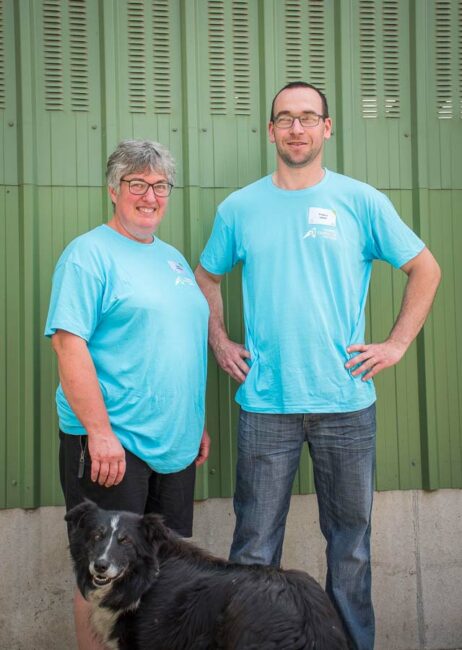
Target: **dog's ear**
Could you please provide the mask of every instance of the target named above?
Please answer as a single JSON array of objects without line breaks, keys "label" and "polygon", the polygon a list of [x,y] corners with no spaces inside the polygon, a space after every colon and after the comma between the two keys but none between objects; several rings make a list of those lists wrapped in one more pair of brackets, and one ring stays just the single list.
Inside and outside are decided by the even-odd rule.
[{"label": "dog's ear", "polygon": [[83,502],[74,507],[68,512],[66,514],[64,518],[72,527],[78,527],[85,519],[89,514],[94,513],[98,510],[98,506],[91,500],[85,499]]},{"label": "dog's ear", "polygon": [[170,533],[163,523],[161,516],[151,513],[143,516],[141,520],[141,526],[144,535],[149,544],[157,544],[170,538]]},{"label": "dog's ear", "polygon": [[159,558],[158,554],[160,545],[163,541],[167,540],[169,536],[169,532],[162,522],[162,518],[156,514],[146,514],[140,518],[140,528],[149,548],[149,556],[152,570],[152,574],[151,578],[154,579],[158,577],[160,570]]}]

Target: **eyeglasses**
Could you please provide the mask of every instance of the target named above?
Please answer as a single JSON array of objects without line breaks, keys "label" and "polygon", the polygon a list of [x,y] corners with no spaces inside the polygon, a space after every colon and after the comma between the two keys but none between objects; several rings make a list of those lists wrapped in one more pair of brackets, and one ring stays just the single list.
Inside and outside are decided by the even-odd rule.
[{"label": "eyeglasses", "polygon": [[299,116],[294,116],[287,114],[283,114],[276,116],[273,120],[273,124],[278,128],[283,129],[287,129],[291,128],[297,119],[303,128],[307,128],[314,127],[318,125],[321,119],[325,119],[326,116],[312,112],[307,112]]},{"label": "eyeglasses", "polygon": [[129,179],[131,180],[121,179],[121,182],[125,182],[128,183],[130,193],[141,196],[147,193],[149,187],[151,187],[156,197],[165,198],[169,196],[174,185],[165,181],[161,181],[152,184],[140,179]]}]

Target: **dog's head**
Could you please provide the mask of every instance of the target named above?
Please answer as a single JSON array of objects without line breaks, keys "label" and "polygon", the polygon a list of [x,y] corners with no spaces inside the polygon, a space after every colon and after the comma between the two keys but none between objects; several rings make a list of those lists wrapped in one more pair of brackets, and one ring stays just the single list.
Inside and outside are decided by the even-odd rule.
[{"label": "dog's head", "polygon": [[159,566],[157,553],[159,543],[170,535],[158,516],[154,515],[141,516],[136,514],[122,511],[108,511],[98,508],[93,502],[86,500],[69,511],[65,517],[69,527],[70,548],[80,589],[85,594],[89,589],[106,587],[117,581],[135,579],[152,582],[158,576]]}]

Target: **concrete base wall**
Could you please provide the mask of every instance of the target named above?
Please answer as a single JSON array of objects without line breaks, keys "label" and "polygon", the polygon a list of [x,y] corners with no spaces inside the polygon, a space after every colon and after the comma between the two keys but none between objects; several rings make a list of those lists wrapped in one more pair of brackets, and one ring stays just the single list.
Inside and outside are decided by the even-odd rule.
[{"label": "concrete base wall", "polygon": [[[373,589],[377,623],[377,637],[376,650],[454,650],[462,648],[462,491],[441,490],[431,493],[416,491],[376,493],[373,515]],[[74,650],[75,646],[71,608],[74,583],[69,560],[63,508],[43,508],[34,511],[0,510],[0,650]],[[316,500],[312,495],[293,497],[288,521],[283,560],[284,567],[305,569],[323,584],[325,573],[324,542],[319,530]],[[231,499],[211,499],[195,504],[195,543],[224,558],[228,553],[234,522]]]}]

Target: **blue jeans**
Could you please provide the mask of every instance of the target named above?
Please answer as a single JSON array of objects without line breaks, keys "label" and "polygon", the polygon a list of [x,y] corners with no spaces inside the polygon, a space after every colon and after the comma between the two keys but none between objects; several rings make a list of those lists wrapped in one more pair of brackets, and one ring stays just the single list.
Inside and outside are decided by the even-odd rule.
[{"label": "blue jeans", "polygon": [[236,524],[229,560],[245,564],[251,563],[280,565],[283,541],[293,482],[299,463],[303,442],[307,441],[312,459],[321,530],[326,540],[327,569],[326,590],[340,615],[354,650],[372,650],[374,645],[374,615],[371,598],[370,541],[375,462],[375,405],[356,412],[329,414],[264,414],[247,412],[241,409],[239,423],[237,474],[234,501]]}]

